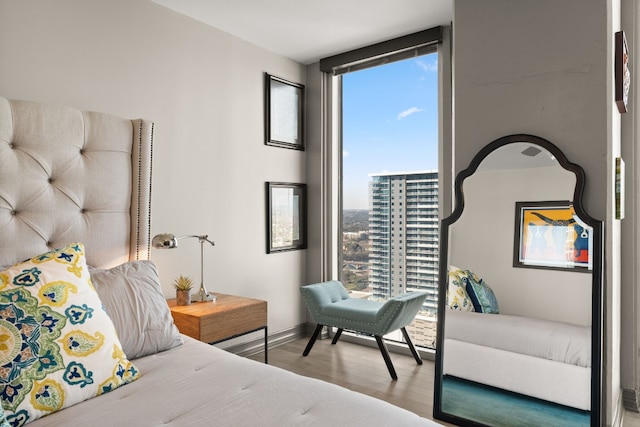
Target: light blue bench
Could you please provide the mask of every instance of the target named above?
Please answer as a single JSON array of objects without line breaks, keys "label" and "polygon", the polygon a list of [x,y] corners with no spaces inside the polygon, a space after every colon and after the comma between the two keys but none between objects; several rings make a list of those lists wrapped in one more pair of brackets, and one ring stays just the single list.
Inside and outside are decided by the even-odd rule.
[{"label": "light blue bench", "polygon": [[411,323],[422,306],[427,294],[423,292],[411,292],[396,296],[383,303],[369,300],[350,297],[348,292],[340,281],[329,281],[304,286],[300,288],[305,303],[313,319],[318,324],[302,355],[308,356],[324,325],[338,328],[331,344],[336,344],[345,329],[375,337],[392,379],[397,381],[397,375],[384,340],[383,336],[400,328],[408,346],[416,361],[421,366],[422,361],[407,332],[405,327]]}]

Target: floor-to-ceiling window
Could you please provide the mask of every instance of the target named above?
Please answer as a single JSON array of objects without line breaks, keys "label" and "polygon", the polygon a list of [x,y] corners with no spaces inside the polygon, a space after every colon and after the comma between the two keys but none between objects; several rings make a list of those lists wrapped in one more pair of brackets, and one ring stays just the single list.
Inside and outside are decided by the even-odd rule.
[{"label": "floor-to-ceiling window", "polygon": [[[438,192],[443,179],[437,170],[442,158],[440,151],[442,144],[442,66],[439,62],[443,32],[441,28],[436,28],[324,59],[320,63],[320,70],[333,76],[327,82],[330,110],[326,116],[330,122],[331,159],[325,172],[330,179],[325,188],[331,188],[330,194],[324,194],[331,212],[328,218],[335,233],[328,233],[336,257],[328,256],[336,267],[330,269],[329,276],[339,278],[351,292],[352,297],[375,299],[382,301],[405,292],[424,290],[428,295],[422,310],[408,330],[417,346],[434,348],[436,334],[438,286],[439,219],[443,201]],[[402,341],[400,331],[386,338]]]},{"label": "floor-to-ceiling window", "polygon": [[[424,291],[428,296],[419,315],[408,329],[416,345],[431,348],[435,347],[438,275],[438,54],[434,52],[414,57],[347,73],[341,76],[342,146],[341,191],[342,196],[341,279],[353,296],[383,301],[405,292]],[[387,338],[403,340],[399,332]]]}]

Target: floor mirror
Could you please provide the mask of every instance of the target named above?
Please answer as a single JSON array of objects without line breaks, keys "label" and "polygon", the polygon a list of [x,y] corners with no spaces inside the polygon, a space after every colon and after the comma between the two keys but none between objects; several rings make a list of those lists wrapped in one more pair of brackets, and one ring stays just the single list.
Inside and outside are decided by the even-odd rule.
[{"label": "floor mirror", "polygon": [[570,162],[551,141],[532,135],[509,135],[491,142],[474,156],[468,168],[459,173],[455,181],[455,205],[452,214],[441,221],[440,238],[438,324],[434,402],[434,418],[454,424],[466,426],[601,426],[603,242],[603,222],[591,217],[584,209],[582,199],[586,177],[581,166]]}]

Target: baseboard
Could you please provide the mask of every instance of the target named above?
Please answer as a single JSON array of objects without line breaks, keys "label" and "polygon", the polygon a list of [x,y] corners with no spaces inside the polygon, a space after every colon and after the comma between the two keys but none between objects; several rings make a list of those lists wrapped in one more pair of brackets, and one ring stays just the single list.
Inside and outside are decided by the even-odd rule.
[{"label": "baseboard", "polygon": [[[306,322],[276,333],[268,335],[268,347],[272,348],[303,337],[312,335],[316,327],[315,323]],[[264,351],[264,337],[260,331],[253,335],[257,337],[238,344],[224,347],[225,350],[244,357],[249,357]],[[360,344],[377,348],[377,344],[373,338],[362,336],[357,336],[346,332],[342,335],[341,340]],[[387,341],[387,345],[390,352],[394,352],[408,355],[412,355],[406,345]],[[435,351],[417,348],[422,358],[426,360],[435,360]],[[331,338],[327,328],[324,328],[318,339],[326,339]]]},{"label": "baseboard", "polygon": [[638,393],[635,389],[623,389],[622,396],[625,409],[636,413],[640,412],[640,405]]},{"label": "baseboard", "polygon": [[[356,333],[349,333],[345,331],[341,336],[340,340],[343,341],[355,343],[367,346],[374,348],[378,348],[377,343],[373,337],[354,334]],[[390,353],[396,353],[406,355],[411,355],[411,352],[406,344],[388,340],[384,340]],[[423,360],[435,361],[435,350],[428,349],[420,347],[415,347]],[[326,331],[322,332],[326,334]]]},{"label": "baseboard", "polygon": [[[305,336],[306,334],[306,324],[300,324],[291,328],[268,335],[268,348],[272,348]],[[260,333],[260,336],[245,342],[235,345],[229,346],[224,348],[225,350],[243,357],[249,357],[264,351],[264,335]]]},{"label": "baseboard", "polygon": [[[305,336],[307,336],[311,337],[313,334],[316,328],[317,327],[315,323],[306,322],[304,325],[305,327]],[[326,327],[325,327],[317,338],[318,339],[323,340],[321,339],[326,339],[330,337],[328,332],[328,328]]]}]

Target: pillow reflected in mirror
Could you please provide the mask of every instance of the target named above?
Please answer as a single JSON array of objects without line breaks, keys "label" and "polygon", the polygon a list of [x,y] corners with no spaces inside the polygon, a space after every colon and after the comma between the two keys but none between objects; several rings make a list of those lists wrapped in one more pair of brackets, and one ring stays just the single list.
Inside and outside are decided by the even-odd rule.
[{"label": "pillow reflected in mirror", "polygon": [[461,311],[475,311],[473,304],[466,290],[466,280],[467,271],[454,266],[450,266],[448,273],[447,305],[448,308]]},{"label": "pillow reflected in mirror", "polygon": [[474,272],[468,271],[469,274],[466,277],[466,290],[472,302],[475,312],[495,314],[499,314],[499,307],[497,299],[493,291],[485,281],[477,276]]}]

